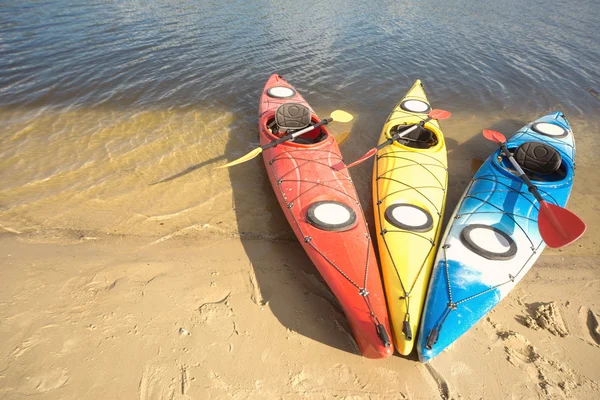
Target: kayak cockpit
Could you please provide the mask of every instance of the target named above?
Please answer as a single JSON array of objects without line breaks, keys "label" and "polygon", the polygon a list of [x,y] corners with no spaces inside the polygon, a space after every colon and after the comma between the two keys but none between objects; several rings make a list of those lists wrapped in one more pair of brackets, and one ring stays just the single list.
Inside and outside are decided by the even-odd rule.
[{"label": "kayak cockpit", "polygon": [[[325,140],[328,134],[326,130],[321,126],[320,126],[307,133],[300,136],[294,139],[293,142],[297,144],[313,144],[318,143]],[[278,125],[276,121],[275,116],[271,118],[267,119],[266,126],[267,131],[271,134],[276,137],[281,137],[293,133],[300,129],[283,129]],[[309,124],[306,126],[314,125],[320,121],[316,118],[312,117]]]},{"label": "kayak cockpit", "polygon": [[[277,137],[283,137],[308,128],[315,125],[319,122],[308,107],[299,103],[284,103],[277,108],[274,115],[266,120],[266,126],[267,132]],[[314,144],[324,140],[327,135],[325,130],[319,126],[313,129],[290,140],[297,144]]]},{"label": "kayak cockpit", "polygon": [[[518,146],[508,146],[508,149],[517,162],[532,181],[543,182],[558,182],[562,181],[568,176],[571,166],[566,164],[561,157],[559,152],[549,145],[539,142],[525,142]],[[496,156],[496,164],[506,171],[513,175],[518,176],[519,174],[514,168],[508,158],[501,152]]]},{"label": "kayak cockpit", "polygon": [[[418,149],[428,149],[437,145],[439,141],[436,133],[429,129],[417,125],[417,128],[397,140],[397,143],[407,147]],[[404,131],[414,127],[416,125],[395,125],[390,130],[390,137],[400,134]]]}]

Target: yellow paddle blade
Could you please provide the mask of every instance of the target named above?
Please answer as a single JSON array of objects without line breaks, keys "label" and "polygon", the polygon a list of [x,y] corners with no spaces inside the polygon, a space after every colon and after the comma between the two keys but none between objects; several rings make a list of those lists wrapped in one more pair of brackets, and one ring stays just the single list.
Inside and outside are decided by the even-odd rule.
[{"label": "yellow paddle blade", "polygon": [[261,153],[262,153],[263,149],[259,147],[253,150],[247,154],[233,161],[221,166],[215,167],[219,169],[226,168],[251,160]]},{"label": "yellow paddle blade", "polygon": [[345,111],[341,110],[335,110],[330,115],[333,120],[337,122],[341,122],[343,123],[351,121],[354,117],[349,113]]}]

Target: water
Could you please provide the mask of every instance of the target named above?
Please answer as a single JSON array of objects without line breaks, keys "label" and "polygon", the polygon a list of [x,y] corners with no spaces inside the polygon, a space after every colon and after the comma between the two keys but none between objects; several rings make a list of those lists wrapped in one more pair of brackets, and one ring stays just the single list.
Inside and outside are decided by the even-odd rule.
[{"label": "water", "polygon": [[[47,1],[0,2],[0,227],[6,231],[60,239],[122,235],[145,236],[150,242],[178,236],[213,238],[240,232],[247,237],[292,238],[258,159],[226,172],[212,167],[243,154],[257,144],[256,119],[259,93],[270,73],[277,72],[293,83],[321,116],[338,107],[349,111],[357,117],[349,128],[332,126],[333,131],[352,131],[341,151],[350,162],[374,145],[386,116],[417,78],[422,79],[433,106],[451,111],[454,117],[442,124],[448,143],[451,172],[448,207],[451,211],[471,175],[471,158],[487,156],[494,147],[478,136],[482,128],[495,128],[510,134],[525,123],[554,110],[563,110],[573,123],[579,145],[578,174],[591,184],[577,186],[569,207],[583,214],[586,204],[596,204],[598,180],[591,172],[596,158],[592,152],[599,125],[600,9],[596,0],[546,2],[390,1],[309,1],[303,2],[267,1],[80,1],[51,0]],[[362,200],[370,209],[370,163],[352,171]]]}]

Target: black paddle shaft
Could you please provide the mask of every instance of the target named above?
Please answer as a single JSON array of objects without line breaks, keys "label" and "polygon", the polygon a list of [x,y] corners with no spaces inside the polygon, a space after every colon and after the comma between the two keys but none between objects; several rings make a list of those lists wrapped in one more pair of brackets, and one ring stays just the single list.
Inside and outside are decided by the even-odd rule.
[{"label": "black paddle shaft", "polygon": [[538,191],[537,187],[534,185],[526,174],[510,153],[505,143],[500,143],[500,147],[511,163],[515,168],[519,174],[519,177],[524,181],[528,188],[529,192],[533,194],[536,199],[540,202],[544,201]]},{"label": "black paddle shaft", "polygon": [[333,118],[328,118],[323,120],[312,126],[291,134],[289,134],[271,142],[261,147],[264,151],[265,150],[272,147],[278,146],[277,145],[293,139],[303,134],[313,130],[321,126],[333,121]]},{"label": "black paddle shaft", "polygon": [[[377,151],[391,144],[395,141],[396,141],[402,137],[402,134],[408,133],[407,129],[406,131],[394,134],[391,138],[376,147]],[[433,119],[429,115],[428,117],[417,124],[417,125],[422,127],[427,122]]]}]

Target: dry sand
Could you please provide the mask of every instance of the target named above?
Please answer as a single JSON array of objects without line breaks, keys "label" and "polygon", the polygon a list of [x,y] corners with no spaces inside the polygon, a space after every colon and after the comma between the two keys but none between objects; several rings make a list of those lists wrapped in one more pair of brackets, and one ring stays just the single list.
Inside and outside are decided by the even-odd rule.
[{"label": "dry sand", "polygon": [[396,356],[386,360],[369,360],[359,356],[340,308],[296,242],[242,241],[237,237],[222,238],[203,248],[181,238],[150,246],[136,238],[73,238],[69,244],[41,243],[36,239],[6,234],[0,238],[0,398],[5,399],[186,399],[231,398],[452,399],[600,398],[600,332],[598,328],[600,280],[597,273],[596,258],[573,256],[567,261],[559,254],[543,256],[515,290],[490,314],[447,351],[426,365]]}]

